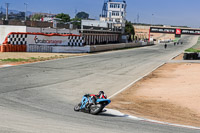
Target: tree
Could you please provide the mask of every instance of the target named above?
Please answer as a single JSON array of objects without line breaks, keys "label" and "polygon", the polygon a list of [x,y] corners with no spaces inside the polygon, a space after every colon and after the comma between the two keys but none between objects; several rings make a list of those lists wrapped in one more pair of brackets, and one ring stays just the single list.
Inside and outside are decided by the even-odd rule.
[{"label": "tree", "polygon": [[126,21],[125,26],[125,32],[129,34],[134,36],[135,35],[135,31],[133,26],[131,22],[130,21]]},{"label": "tree", "polygon": [[[33,14],[35,15],[31,16],[31,20],[34,21],[38,21],[42,19],[40,18],[44,17],[40,14]],[[24,14],[25,14],[25,13],[24,12]]]},{"label": "tree", "polygon": [[56,18],[58,18],[62,20],[60,21],[65,23],[66,22],[70,22],[70,18],[69,14],[60,13],[62,14],[58,14],[57,13]]},{"label": "tree", "polygon": [[75,24],[79,29],[81,26],[81,19],[76,17],[72,19],[71,18],[71,22],[74,26]]},{"label": "tree", "polygon": [[89,14],[85,12],[79,12],[77,13],[75,18],[84,19],[88,19],[89,18]]}]

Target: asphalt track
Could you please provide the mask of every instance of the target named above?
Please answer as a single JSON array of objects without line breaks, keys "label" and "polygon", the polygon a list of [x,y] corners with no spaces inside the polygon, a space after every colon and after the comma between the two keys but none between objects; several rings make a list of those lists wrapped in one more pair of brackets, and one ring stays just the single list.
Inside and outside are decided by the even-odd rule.
[{"label": "asphalt track", "polygon": [[185,44],[175,46],[172,44],[168,44],[168,48],[165,50],[163,44],[147,47],[107,52],[94,54],[87,56],[63,59],[57,60],[23,65],[11,67],[0,68],[0,133],[80,133],[86,133],[90,132],[95,133],[174,133],[199,133],[199,130],[190,129],[153,123],[130,118],[119,114],[106,112],[96,116],[84,113],[78,113],[73,111],[74,105],[80,101],[82,96],[86,93],[96,93],[100,90],[103,90],[110,96],[116,93],[129,84],[148,73],[160,65],[164,63],[185,49],[193,45],[197,37],[184,36],[182,40]]}]

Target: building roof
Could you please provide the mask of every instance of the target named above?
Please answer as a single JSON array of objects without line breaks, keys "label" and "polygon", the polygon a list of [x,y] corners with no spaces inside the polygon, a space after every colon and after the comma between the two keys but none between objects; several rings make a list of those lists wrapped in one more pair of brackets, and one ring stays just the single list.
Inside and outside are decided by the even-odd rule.
[{"label": "building roof", "polygon": [[107,2],[121,2],[126,3],[126,1],[124,0],[107,0]]}]

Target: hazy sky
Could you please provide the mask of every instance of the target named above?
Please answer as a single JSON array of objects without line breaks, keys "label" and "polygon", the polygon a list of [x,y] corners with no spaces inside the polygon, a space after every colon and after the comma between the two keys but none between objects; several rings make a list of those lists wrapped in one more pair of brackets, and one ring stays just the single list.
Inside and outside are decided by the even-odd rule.
[{"label": "hazy sky", "polygon": [[[185,25],[193,27],[200,27],[200,0],[126,0],[128,5],[127,8],[127,19],[133,22],[138,20],[137,19],[137,14],[139,14],[139,22],[144,23],[149,23],[153,22],[155,24],[178,25]],[[24,3],[28,3],[28,10],[31,11],[36,12],[59,13],[63,12],[64,13],[68,13],[73,18],[77,9],[77,12],[82,11],[84,11],[90,14],[90,18],[93,18],[98,19],[101,12],[104,0],[0,0],[0,5],[5,8],[5,2],[10,3],[10,7],[8,8],[13,9],[20,10],[24,11],[25,9]],[[152,14],[154,14],[153,16],[152,18]]]}]

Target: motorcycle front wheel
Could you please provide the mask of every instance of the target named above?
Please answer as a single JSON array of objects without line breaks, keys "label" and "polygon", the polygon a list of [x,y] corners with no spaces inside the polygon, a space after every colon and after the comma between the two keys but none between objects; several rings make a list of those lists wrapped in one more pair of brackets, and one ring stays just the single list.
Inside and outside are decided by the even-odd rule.
[{"label": "motorcycle front wheel", "polygon": [[96,115],[100,113],[103,109],[105,107],[101,104],[96,104],[98,105],[91,105],[90,109],[90,113],[94,115]]},{"label": "motorcycle front wheel", "polygon": [[74,111],[80,111],[80,109],[81,103],[80,103],[74,107]]}]

